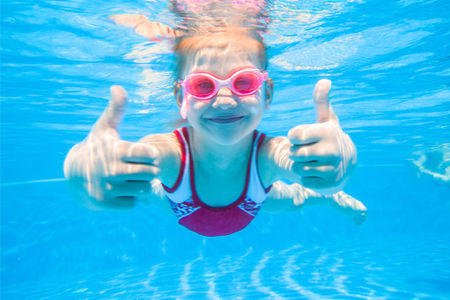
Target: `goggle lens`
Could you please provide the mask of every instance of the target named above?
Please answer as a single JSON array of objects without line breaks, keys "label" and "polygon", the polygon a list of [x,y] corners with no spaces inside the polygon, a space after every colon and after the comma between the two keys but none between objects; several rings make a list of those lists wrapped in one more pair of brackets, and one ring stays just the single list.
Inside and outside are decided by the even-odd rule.
[{"label": "goggle lens", "polygon": [[245,95],[250,94],[257,90],[259,87],[260,83],[260,79],[255,73],[251,72],[245,72],[241,74],[234,80],[233,85],[234,90],[240,94]]},{"label": "goggle lens", "polygon": [[197,75],[199,76],[193,76],[187,83],[187,88],[190,94],[191,94],[195,97],[203,98],[208,96],[214,93],[215,88],[215,84],[213,80],[210,78],[206,76],[202,75]]}]

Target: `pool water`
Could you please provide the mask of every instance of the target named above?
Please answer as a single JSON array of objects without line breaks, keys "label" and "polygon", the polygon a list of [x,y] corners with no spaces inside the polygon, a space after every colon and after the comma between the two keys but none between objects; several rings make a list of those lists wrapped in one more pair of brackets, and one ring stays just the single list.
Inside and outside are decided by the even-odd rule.
[{"label": "pool water", "polygon": [[[179,113],[171,92],[174,63],[170,42],[150,43],[127,28],[116,26],[107,16],[119,13],[141,13],[172,26],[177,22],[165,1],[2,1],[1,6],[1,169],[0,185],[1,195],[1,299],[8,299],[260,299],[450,299],[450,186],[445,168],[448,164],[450,136],[450,22],[448,16],[450,2],[443,0],[396,0],[274,1],[271,12],[272,22],[266,38],[270,57],[269,72],[275,83],[274,100],[259,129],[271,135],[285,135],[294,125],[316,122],[311,94],[314,84],[323,77],[332,80],[331,102],[345,132],[350,134],[358,149],[358,167],[344,190],[368,206],[368,218],[362,226],[356,226],[346,217],[327,207],[309,207],[295,213],[261,214],[244,230],[228,237],[210,238],[202,237],[178,225],[174,216],[164,214],[152,205],[141,204],[131,211],[89,211],[79,206],[70,196],[62,171],[63,160],[69,148],[85,137],[107,103],[110,84],[120,84],[127,89],[131,100],[119,131],[123,139],[135,141],[146,134],[171,131]],[[413,162],[422,156],[439,160],[419,167]],[[440,177],[429,176],[430,165],[436,165],[432,172],[445,174]]]}]

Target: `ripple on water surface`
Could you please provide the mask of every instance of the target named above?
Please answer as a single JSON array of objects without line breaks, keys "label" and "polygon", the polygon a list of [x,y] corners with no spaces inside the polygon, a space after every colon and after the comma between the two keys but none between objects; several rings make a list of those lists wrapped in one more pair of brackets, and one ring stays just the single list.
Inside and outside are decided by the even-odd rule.
[{"label": "ripple on water surface", "polygon": [[[63,296],[69,298],[106,298],[111,299],[136,298],[170,298],[193,299],[205,298],[212,299],[247,299],[251,298],[282,299],[343,299],[404,298],[427,297],[442,299],[450,295],[450,290],[447,285],[450,275],[448,268],[441,268],[438,275],[434,270],[449,264],[438,257],[444,257],[449,251],[448,247],[416,247],[414,255],[407,255],[403,244],[409,241],[398,241],[385,248],[369,245],[355,249],[344,248],[329,250],[319,247],[308,248],[299,244],[283,250],[271,250],[259,252],[250,249],[240,256],[225,255],[220,257],[198,257],[185,262],[161,262],[140,270],[130,269],[117,273],[90,275],[82,279],[75,279],[71,282],[52,281],[32,282],[22,283],[28,288],[18,285],[4,287],[5,299],[32,298],[53,298]],[[421,261],[421,267],[417,268],[417,261]]]}]

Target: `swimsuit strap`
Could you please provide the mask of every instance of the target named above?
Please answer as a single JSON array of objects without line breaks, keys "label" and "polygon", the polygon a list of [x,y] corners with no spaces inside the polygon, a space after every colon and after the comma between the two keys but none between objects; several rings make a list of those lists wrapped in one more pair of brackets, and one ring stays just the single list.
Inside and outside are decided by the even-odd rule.
[{"label": "swimsuit strap", "polygon": [[181,161],[179,173],[176,181],[172,188],[168,188],[167,186],[163,185],[166,194],[170,194],[170,200],[176,203],[181,203],[189,199],[192,195],[191,193],[189,176],[190,162],[188,142],[185,136],[187,136],[187,127],[185,127],[180,130],[178,129],[174,131],[174,133],[180,145],[181,151]]},{"label": "swimsuit strap", "polygon": [[250,170],[249,187],[247,193],[247,197],[251,199],[257,203],[261,203],[264,201],[272,186],[272,185],[266,188],[264,187],[259,174],[258,161],[258,157],[259,151],[263,143],[266,136],[264,133],[259,132],[255,142],[253,146],[253,152]]}]

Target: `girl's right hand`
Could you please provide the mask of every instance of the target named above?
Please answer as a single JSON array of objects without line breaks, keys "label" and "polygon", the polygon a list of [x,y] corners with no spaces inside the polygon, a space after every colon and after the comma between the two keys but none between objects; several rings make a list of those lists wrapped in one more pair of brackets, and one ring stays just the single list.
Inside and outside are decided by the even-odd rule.
[{"label": "girl's right hand", "polygon": [[70,150],[64,162],[64,173],[76,193],[75,197],[81,201],[84,206],[93,209],[112,208],[121,209],[133,207],[138,197],[148,195],[151,190],[150,182],[159,174],[159,168],[156,162],[159,152],[157,148],[149,144],[129,142],[120,139],[117,129],[125,109],[127,96],[125,90],[119,86],[111,86],[112,97],[102,116],[96,122],[87,138]]}]

